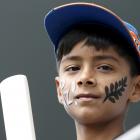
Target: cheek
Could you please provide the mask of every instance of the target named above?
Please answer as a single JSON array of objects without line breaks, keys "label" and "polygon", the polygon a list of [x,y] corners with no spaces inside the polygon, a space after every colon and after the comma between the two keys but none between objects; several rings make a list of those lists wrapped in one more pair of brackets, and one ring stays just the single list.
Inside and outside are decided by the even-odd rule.
[{"label": "cheek", "polygon": [[73,91],[76,87],[76,78],[74,78],[66,76],[64,76],[64,75],[60,77],[60,88],[63,89],[61,88],[66,89],[71,89]]},{"label": "cheek", "polygon": [[63,78],[63,80],[61,77],[60,82],[60,89],[64,91],[65,90],[70,90],[70,89],[74,90],[75,86],[75,81],[70,80],[66,79]]},{"label": "cheek", "polygon": [[104,97],[103,103],[108,102],[108,101],[114,103],[118,102],[120,99],[121,101],[121,99],[126,92],[127,86],[128,86],[127,83],[128,83],[127,80],[128,79],[126,76],[124,77],[119,80],[112,81],[110,84],[106,85],[105,85],[104,89],[105,95],[105,99]]},{"label": "cheek", "polygon": [[77,85],[76,87],[76,82],[74,80],[70,81],[71,80],[63,79],[61,77],[60,82],[60,89],[62,94],[61,98],[62,97],[61,99],[63,99],[62,102],[63,100],[63,104],[66,109],[70,107],[69,106],[73,104],[74,102],[75,104],[74,99],[74,97],[76,93]]}]

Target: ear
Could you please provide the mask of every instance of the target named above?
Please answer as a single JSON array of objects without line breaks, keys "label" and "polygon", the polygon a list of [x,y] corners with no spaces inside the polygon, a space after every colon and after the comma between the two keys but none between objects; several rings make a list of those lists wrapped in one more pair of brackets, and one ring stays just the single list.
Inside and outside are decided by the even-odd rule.
[{"label": "ear", "polygon": [[129,101],[132,102],[136,102],[140,101],[140,75],[139,75],[135,77],[133,87],[134,90],[133,91],[129,98]]},{"label": "ear", "polygon": [[56,78],[55,76],[55,81],[57,93],[57,95],[59,103],[63,104],[63,97],[61,87],[61,82],[59,76],[57,76]]}]

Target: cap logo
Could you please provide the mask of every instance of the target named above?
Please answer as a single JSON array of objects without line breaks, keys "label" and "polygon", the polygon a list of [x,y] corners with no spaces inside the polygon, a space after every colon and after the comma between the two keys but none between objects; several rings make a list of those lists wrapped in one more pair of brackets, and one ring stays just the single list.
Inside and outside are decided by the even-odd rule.
[{"label": "cap logo", "polygon": [[132,31],[130,31],[130,33],[135,43],[136,48],[138,51],[140,55],[140,43],[139,36],[137,35]]}]

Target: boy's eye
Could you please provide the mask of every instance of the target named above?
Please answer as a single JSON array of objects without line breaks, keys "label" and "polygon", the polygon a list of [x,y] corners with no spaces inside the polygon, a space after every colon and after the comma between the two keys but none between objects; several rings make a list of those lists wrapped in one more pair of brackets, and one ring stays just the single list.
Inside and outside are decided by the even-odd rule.
[{"label": "boy's eye", "polygon": [[110,72],[114,69],[110,66],[108,65],[102,65],[96,68],[98,69],[98,70],[102,72]]},{"label": "boy's eye", "polygon": [[76,71],[80,70],[80,67],[76,66],[71,66],[67,68],[66,67],[65,71]]}]

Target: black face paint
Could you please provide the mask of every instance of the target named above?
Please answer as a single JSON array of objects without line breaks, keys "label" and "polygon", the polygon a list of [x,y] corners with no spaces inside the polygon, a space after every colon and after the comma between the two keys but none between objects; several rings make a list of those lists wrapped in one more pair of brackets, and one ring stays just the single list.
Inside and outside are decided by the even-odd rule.
[{"label": "black face paint", "polygon": [[111,87],[105,86],[105,92],[106,96],[104,100],[102,101],[104,102],[108,100],[112,102],[113,103],[117,102],[115,101],[120,99],[119,98],[121,95],[122,97],[123,92],[124,92],[127,85],[126,82],[127,84],[127,77],[122,78],[121,80],[117,81],[113,84],[112,82],[110,85],[110,86]]}]

